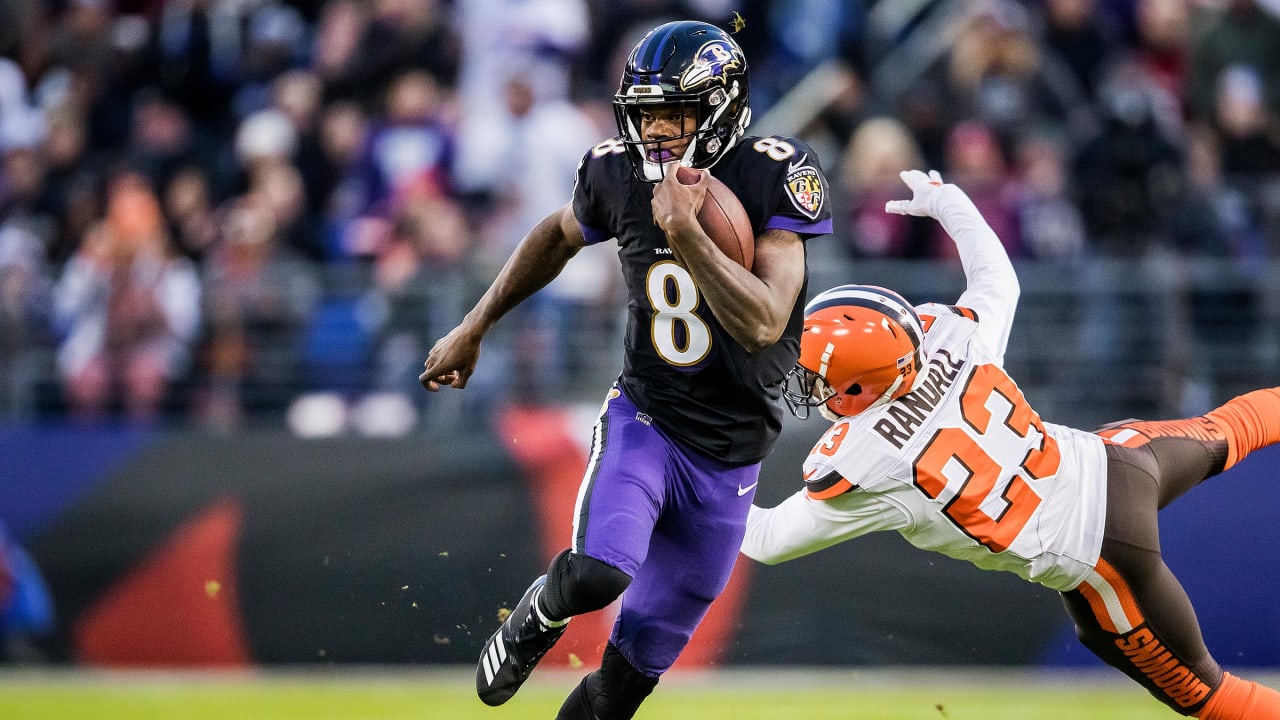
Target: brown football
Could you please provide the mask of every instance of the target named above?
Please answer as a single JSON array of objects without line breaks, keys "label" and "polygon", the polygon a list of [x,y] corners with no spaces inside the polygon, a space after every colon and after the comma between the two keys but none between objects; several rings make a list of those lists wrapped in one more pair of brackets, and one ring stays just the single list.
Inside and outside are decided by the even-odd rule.
[{"label": "brown football", "polygon": [[[703,205],[697,217],[702,228],[722,252],[748,270],[752,269],[754,257],[754,235],[749,217],[735,194],[720,180],[711,175]],[[677,180],[685,184],[693,184],[698,182],[700,170],[682,166],[677,169]]]}]

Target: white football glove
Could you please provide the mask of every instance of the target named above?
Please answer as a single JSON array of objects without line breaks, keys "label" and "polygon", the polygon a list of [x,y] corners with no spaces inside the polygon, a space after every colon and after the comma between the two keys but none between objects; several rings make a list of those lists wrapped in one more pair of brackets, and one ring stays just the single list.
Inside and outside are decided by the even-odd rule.
[{"label": "white football glove", "polygon": [[913,192],[913,199],[888,201],[885,206],[885,212],[890,213],[937,218],[937,202],[935,197],[939,189],[943,186],[943,182],[937,170],[931,170],[927,175],[919,170],[908,170],[900,172],[900,176],[904,182]]}]

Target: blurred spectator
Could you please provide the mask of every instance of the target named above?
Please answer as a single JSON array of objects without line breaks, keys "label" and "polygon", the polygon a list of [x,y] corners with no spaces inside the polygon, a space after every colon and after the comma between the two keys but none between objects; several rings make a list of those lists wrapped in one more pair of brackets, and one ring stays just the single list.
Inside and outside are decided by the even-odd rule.
[{"label": "blurred spectator", "polygon": [[328,258],[328,247],[323,233],[322,220],[329,209],[330,199],[342,178],[349,170],[350,164],[347,160],[333,158],[325,147],[324,126],[326,115],[331,109],[322,105],[324,86],[318,76],[307,70],[292,70],[278,75],[272,86],[270,106],[283,114],[292,126],[298,143],[291,162],[299,171],[305,193],[307,239],[302,243],[298,237],[291,243],[309,258],[320,262]]},{"label": "blurred spectator", "polygon": [[1042,36],[1045,44],[1064,62],[1088,97],[1094,96],[1097,85],[1101,82],[1102,69],[1109,56],[1120,44],[1118,40],[1121,30],[1117,21],[1098,0],[1045,0],[1043,7],[1045,26]]},{"label": "blurred spectator", "polygon": [[[437,0],[375,0],[357,3],[346,0],[328,3],[322,14],[316,52],[314,56],[315,69],[325,81],[331,98],[353,99],[371,111],[381,99],[390,83],[408,70],[420,70],[430,75],[446,86],[453,87],[458,69],[460,49],[454,29],[448,22],[447,4]],[[501,22],[501,16],[492,16],[491,22]]]},{"label": "blurred spectator", "polygon": [[217,150],[212,147],[198,147],[189,116],[183,107],[155,92],[148,91],[137,94],[135,100],[130,140],[124,151],[122,160],[133,170],[142,173],[154,187],[163,187],[177,169],[190,163],[209,164]]},{"label": "blurred spectator", "polygon": [[45,118],[41,110],[30,102],[28,84],[19,66],[8,58],[0,57],[0,151],[18,147],[32,147],[41,142],[45,133]]},{"label": "blurred spectator", "polygon": [[1261,79],[1255,68],[1243,65],[1236,65],[1227,68],[1221,75],[1213,119],[1220,134],[1221,169],[1223,174],[1246,183],[1256,182],[1264,176],[1280,172],[1280,139],[1275,116],[1268,111],[1263,101]]},{"label": "blurred spectator", "polygon": [[[1026,257],[1016,220],[1014,179],[1003,150],[993,129],[979,121],[965,121],[954,126],[948,139],[946,159],[943,171],[948,180],[962,187],[1004,245],[1011,258]],[[930,257],[958,258],[954,243],[939,226],[935,225],[927,252]]]},{"label": "blurred spectator", "polygon": [[1085,253],[1088,240],[1083,216],[1076,204],[1069,187],[1067,147],[1062,139],[1044,134],[1032,134],[1022,140],[1016,150],[1017,188],[1014,200],[1019,237],[1028,256],[1037,259],[1060,260],[1079,258]]},{"label": "blurred spectator", "polygon": [[1169,207],[1181,184],[1182,160],[1177,137],[1171,137],[1158,120],[1152,87],[1139,67],[1131,63],[1122,63],[1111,69],[1099,92],[1105,120],[1102,130],[1082,148],[1073,162],[1073,173],[1079,194],[1079,202],[1094,246],[1105,255],[1116,257],[1141,257],[1155,244],[1163,212]]},{"label": "blurred spectator", "polygon": [[1017,135],[1031,127],[1082,128],[1088,126],[1088,95],[1069,68],[1033,34],[1033,18],[1025,7],[1009,0],[990,0],[973,4],[969,17],[960,28],[941,68],[949,126],[968,119],[983,123],[993,131],[1006,153],[1010,150]]},{"label": "blurred spectator", "polygon": [[114,178],[110,189],[106,216],[100,224],[90,229],[78,251],[67,264],[55,288],[54,312],[61,339],[57,360],[67,401],[73,416],[84,421],[100,418],[119,402],[130,421],[152,421],[161,412],[173,382],[183,377],[200,320],[200,283],[192,262],[171,249],[158,200],[144,178],[133,173]]},{"label": "blurred spectator", "polygon": [[68,259],[92,221],[101,214],[98,192],[101,173],[89,155],[87,144],[87,129],[81,116],[68,110],[60,109],[49,115],[48,134],[42,147],[41,157],[46,169],[40,206],[56,220],[47,239],[46,253],[49,260],[60,266]]},{"label": "blurred spectator", "polygon": [[1223,382],[1258,359],[1259,328],[1265,327],[1266,288],[1266,241],[1262,212],[1256,199],[1241,189],[1255,190],[1248,182],[1237,186],[1224,182],[1221,153],[1215,133],[1200,127],[1188,136],[1186,159],[1186,186],[1170,207],[1164,230],[1183,265],[1177,276],[1187,281],[1208,266],[1215,283],[1188,283],[1179,290],[1192,344],[1187,353],[1195,360],[1186,364],[1181,403],[1197,406],[1210,402],[1221,391]]},{"label": "blurred spectator", "polygon": [[272,213],[279,239],[294,252],[308,260],[315,260],[321,253],[319,246],[319,224],[317,218],[308,208],[305,188],[300,172],[293,164],[281,163],[262,167],[256,171],[250,186],[250,191],[263,197]]},{"label": "blurred spectator", "polygon": [[454,148],[453,130],[445,119],[441,89],[435,78],[425,71],[409,70],[398,76],[387,90],[384,114],[369,132],[357,170],[361,192],[360,211],[363,217],[350,226],[342,248],[347,257],[372,257],[379,252],[376,242],[386,236],[385,228],[380,226],[388,221],[390,206],[397,194],[423,181],[448,193]]},{"label": "blurred spectator", "polygon": [[323,95],[323,84],[318,76],[308,70],[290,70],[273,76],[266,106],[279,110],[291,123],[296,134],[301,138],[314,136]]},{"label": "blurred spectator", "polygon": [[121,87],[111,87],[107,78],[94,68],[72,68],[58,67],[50,70],[46,79],[42,82],[43,104],[49,108],[50,115],[63,114],[71,118],[83,128],[86,156],[97,156],[99,160],[109,159],[113,160],[126,151],[134,123],[134,93],[126,92]]},{"label": "blurred spectator", "polygon": [[298,133],[290,118],[282,111],[272,108],[267,108],[251,114],[240,123],[236,131],[234,141],[234,153],[244,183],[252,182],[252,178],[261,168],[284,164],[291,164],[298,148]]},{"label": "blurred spectator", "polygon": [[155,31],[152,53],[154,70],[160,88],[195,121],[201,134],[218,137],[232,121],[232,100],[239,85],[243,80],[243,62],[247,28],[245,13],[252,5],[234,0],[171,0],[165,3]]},{"label": "blurred spectator", "polygon": [[53,339],[49,335],[49,307],[51,282],[45,260],[42,239],[20,223],[6,221],[0,224],[0,419],[18,419],[30,416],[37,404],[37,392],[44,373],[44,354]]},{"label": "blurred spectator", "polygon": [[44,193],[46,169],[37,147],[15,146],[0,154],[0,216],[7,225],[19,225],[39,238],[41,247],[46,247],[56,232],[56,220],[51,209],[44,204]]},{"label": "blurred spectator", "polygon": [[322,192],[321,197],[315,199],[313,209],[320,215],[322,224],[319,237],[326,261],[335,261],[345,257],[342,241],[344,228],[363,211],[364,195],[363,186],[358,171],[367,137],[369,120],[364,112],[354,102],[336,101],[322,108],[318,120],[315,155],[300,165],[310,192]]},{"label": "blurred spectator", "polygon": [[198,262],[202,259],[216,238],[217,228],[213,190],[206,170],[199,166],[191,165],[178,170],[163,189],[163,207],[170,235],[179,251]]},{"label": "blurred spectator", "polygon": [[276,231],[281,241],[303,257],[319,261],[325,258],[326,250],[320,230],[320,214],[312,210],[304,181],[295,161],[301,145],[297,126],[284,111],[271,108],[256,112],[242,123],[236,137],[236,150],[244,186],[248,192],[258,192],[270,203],[275,216]]},{"label": "blurred spectator", "polygon": [[1254,0],[1227,0],[1220,9],[1201,10],[1200,24],[1203,29],[1193,37],[1188,88],[1193,118],[1207,120],[1213,116],[1218,91],[1224,73],[1232,66],[1250,66],[1257,73],[1264,105],[1270,114],[1280,113],[1280,20]]},{"label": "blurred spectator", "polygon": [[0,154],[0,417],[15,418],[31,414],[39,404],[43,392],[48,386],[48,368],[52,337],[49,311],[51,272],[48,264],[50,245],[59,227],[53,209],[47,205],[44,193],[46,171],[37,148],[15,146]]},{"label": "blurred spectator", "polygon": [[[543,97],[569,97],[571,72],[576,56],[586,49],[590,27],[586,0],[471,0],[457,5],[457,21],[462,54],[458,79],[459,117],[458,157],[451,175],[461,194],[485,198],[502,181],[508,160],[503,151],[513,123],[505,102],[505,81],[515,67],[541,86],[538,91]],[[616,88],[617,74],[610,80]]]},{"label": "blurred spectator", "polygon": [[[486,224],[486,232],[492,238],[484,249],[505,258],[529,229],[567,201],[563,188],[573,184],[583,155],[593,145],[612,134],[601,130],[583,110],[553,90],[542,85],[524,71],[510,73],[505,88],[506,110],[512,120],[511,131],[503,140],[501,149],[506,160],[505,171],[495,186],[498,204]],[[612,267],[606,259],[604,267]]]},{"label": "blurred spectator", "polygon": [[799,128],[797,135],[803,138],[822,158],[838,158],[843,154],[846,143],[856,129],[873,111],[870,89],[861,73],[853,66],[841,61],[832,61],[819,72],[829,88],[820,105],[813,108],[814,116]]},{"label": "blurred spectator", "polygon": [[259,4],[246,20],[247,28],[241,62],[241,79],[236,85],[233,107],[236,115],[242,117],[272,105],[275,79],[305,64],[310,46],[309,30],[300,12],[295,8],[270,0]]},{"label": "blurred spectator", "polygon": [[852,134],[835,175],[844,194],[849,219],[845,234],[848,248],[853,257],[919,257],[923,252],[923,243],[930,227],[911,216],[884,212],[885,201],[899,198],[902,182],[899,175],[902,171],[922,167],[923,158],[915,139],[901,122],[894,117],[882,116],[866,119]]},{"label": "blurred spectator", "polygon": [[[195,415],[208,427],[225,430],[241,427],[247,417],[280,415],[298,389],[296,385],[300,362],[300,339],[306,320],[318,301],[319,285],[313,265],[280,241],[279,209],[264,189],[231,201],[221,218],[217,243],[209,252],[203,273],[205,330],[201,358],[207,385],[200,390]],[[270,172],[284,172],[283,167]]]},{"label": "blurred spectator", "polygon": [[1171,205],[1162,230],[1170,239],[1173,248],[1184,256],[1193,258],[1236,259],[1255,264],[1266,256],[1266,239],[1260,210],[1255,200],[1239,188],[1225,182],[1223,175],[1223,157],[1218,136],[1208,129],[1200,128],[1188,134],[1186,154],[1186,182],[1181,193]]},{"label": "blurred spectator", "polygon": [[403,190],[397,198],[386,238],[378,243],[370,299],[380,312],[373,341],[374,365],[369,389],[375,392],[400,394],[416,402],[421,400],[417,378],[422,347],[445,331],[463,310],[461,306],[467,267],[465,263],[475,247],[461,208],[436,185],[423,178]]},{"label": "blurred spectator", "polygon": [[1135,17],[1137,41],[1134,51],[1137,61],[1143,68],[1145,75],[1168,96],[1175,99],[1181,115],[1185,117],[1189,114],[1186,89],[1192,14],[1187,0],[1138,0],[1135,9]]}]

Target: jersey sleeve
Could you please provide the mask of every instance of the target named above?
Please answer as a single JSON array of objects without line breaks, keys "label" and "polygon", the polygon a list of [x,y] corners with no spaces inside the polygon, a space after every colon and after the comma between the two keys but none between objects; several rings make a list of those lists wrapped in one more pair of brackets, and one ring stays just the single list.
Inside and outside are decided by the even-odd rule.
[{"label": "jersey sleeve", "polygon": [[607,160],[610,156],[624,154],[624,147],[620,139],[613,138],[604,141],[591,148],[580,161],[573,192],[573,211],[582,231],[586,244],[590,245],[610,240],[617,234],[609,215],[604,193],[617,184],[611,182],[608,176],[610,170]]},{"label": "jersey sleeve", "polygon": [[794,138],[771,136],[754,139],[751,143],[752,156],[759,168],[750,175],[764,185],[758,189],[771,202],[762,228],[789,230],[805,238],[833,233],[833,225],[830,204],[830,186],[816,153],[804,143]]},{"label": "jersey sleeve", "polygon": [[867,487],[879,485],[897,459],[897,454],[871,452],[859,440],[863,437],[862,418],[843,418],[831,426],[814,446],[802,464],[805,487],[774,508],[751,508],[742,553],[764,564],[774,564],[806,555],[856,537],[873,532],[904,529],[912,525],[912,516],[887,493]]},{"label": "jersey sleeve", "polygon": [[932,302],[918,305],[914,308],[921,320],[924,329],[927,334],[938,319],[953,316],[965,319],[977,324],[981,319],[976,310],[962,306]]},{"label": "jersey sleeve", "polygon": [[956,303],[956,307],[963,308],[975,314],[978,321],[977,338],[996,358],[1003,358],[1013,323],[1020,287],[1016,274],[1002,243],[969,198],[957,186],[945,185],[938,191],[945,194],[939,198],[936,217],[956,244],[966,279],[966,288]]},{"label": "jersey sleeve", "polygon": [[900,508],[871,494],[857,491],[848,492],[827,501],[811,499],[803,489],[774,507],[766,509],[754,505],[750,510],[741,553],[759,562],[772,565],[813,553],[844,541],[876,531],[901,529],[909,524],[909,518]]}]

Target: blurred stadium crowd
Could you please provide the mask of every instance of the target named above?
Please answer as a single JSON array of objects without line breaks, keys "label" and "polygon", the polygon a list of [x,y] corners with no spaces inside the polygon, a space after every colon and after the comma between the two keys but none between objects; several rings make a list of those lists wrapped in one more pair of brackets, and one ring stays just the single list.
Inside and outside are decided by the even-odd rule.
[{"label": "blurred stadium crowd", "polygon": [[[557,281],[509,318],[463,398],[421,393],[415,378],[431,342],[459,319],[530,225],[568,199],[578,159],[593,144],[615,133],[609,102],[625,53],[648,27],[674,17],[696,17],[734,28],[751,64],[754,131],[801,134],[821,152],[837,210],[837,235],[824,243],[824,267],[846,283],[870,259],[951,262],[933,224],[881,212],[886,199],[902,196],[898,170],[934,167],[972,196],[1017,260],[1064,268],[1092,258],[1201,257],[1246,264],[1275,259],[1280,202],[1280,0],[4,0],[0,10],[0,419],[192,423],[221,431],[283,420],[290,408],[320,418],[325,402],[352,403],[370,433],[404,433],[429,416],[483,416],[496,401],[561,399],[603,353],[614,361],[620,298],[615,261],[607,251],[584,252]],[[1246,310],[1256,300],[1246,293],[1229,297]]]}]

